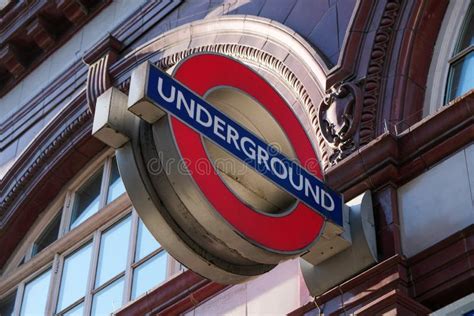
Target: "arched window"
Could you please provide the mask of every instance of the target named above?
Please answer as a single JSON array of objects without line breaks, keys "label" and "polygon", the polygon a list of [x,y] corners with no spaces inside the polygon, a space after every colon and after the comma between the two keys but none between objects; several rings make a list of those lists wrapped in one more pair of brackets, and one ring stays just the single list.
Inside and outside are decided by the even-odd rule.
[{"label": "arched window", "polygon": [[24,240],[12,256],[2,276],[4,282],[0,283],[0,314],[27,315],[108,315],[130,301],[134,300],[181,270],[180,265],[168,255],[147,229],[132,206],[127,196],[112,152],[108,151],[97,158],[67,186],[41,215]]},{"label": "arched window", "polygon": [[474,9],[473,1],[450,1],[445,14],[434,49],[432,60],[428,76],[424,106],[424,117],[437,111],[452,100],[464,94],[474,87]]},{"label": "arched window", "polygon": [[449,74],[446,93],[446,103],[464,94],[474,87],[474,11],[472,3],[471,5],[465,19],[458,38],[454,53],[449,62],[450,66]]}]

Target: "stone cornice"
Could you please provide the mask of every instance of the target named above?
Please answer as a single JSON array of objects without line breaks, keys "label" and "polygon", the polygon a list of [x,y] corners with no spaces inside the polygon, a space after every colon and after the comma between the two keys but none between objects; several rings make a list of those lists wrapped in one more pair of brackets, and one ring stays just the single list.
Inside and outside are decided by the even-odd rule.
[{"label": "stone cornice", "polygon": [[410,276],[410,295],[433,309],[437,309],[442,307],[449,303],[454,298],[460,298],[474,292],[474,267],[472,262],[474,255],[474,224],[473,224],[447,238],[433,246],[421,252],[408,260]]},{"label": "stone cornice", "polygon": [[60,47],[78,30],[93,17],[109,4],[112,0],[92,0],[66,1],[62,0],[50,1],[13,1],[2,10],[2,17],[0,21],[0,73],[0,96],[2,96],[12,88],[53,52]]},{"label": "stone cornice", "polygon": [[39,119],[42,113],[46,113],[54,108],[72,93],[75,88],[85,83],[87,74],[88,67],[87,63],[91,63],[97,60],[108,50],[118,55],[124,47],[134,42],[146,30],[141,27],[146,22],[149,28],[159,21],[180,4],[181,0],[168,0],[166,1],[151,1],[147,3],[134,12],[130,17],[115,29],[112,33],[105,37],[84,54],[83,61],[79,60],[73,64],[61,74],[51,83],[30,100],[16,112],[0,123],[0,151],[6,147],[30,127],[32,123]]},{"label": "stone cornice", "polygon": [[398,310],[397,314],[426,315],[430,313],[430,309],[435,310],[474,291],[474,270],[471,259],[474,253],[474,225],[470,225],[461,231],[456,233],[409,259],[396,255],[383,261],[342,284],[314,299],[314,301],[299,308],[289,314],[293,316],[303,315],[318,308],[325,314],[335,315],[344,314],[371,315],[380,314],[387,309]]}]

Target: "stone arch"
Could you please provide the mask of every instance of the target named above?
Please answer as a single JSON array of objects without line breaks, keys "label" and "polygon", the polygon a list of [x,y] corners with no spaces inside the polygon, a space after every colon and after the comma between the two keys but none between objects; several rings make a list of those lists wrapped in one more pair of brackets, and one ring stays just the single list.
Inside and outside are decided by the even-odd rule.
[{"label": "stone arch", "polygon": [[248,65],[259,73],[272,84],[292,107],[315,145],[322,169],[328,168],[328,152],[317,121],[317,108],[323,98],[326,84],[326,78],[329,71],[323,59],[309,43],[296,33],[287,27],[279,23],[268,19],[251,16],[224,16],[216,18],[196,21],[171,30],[153,39],[129,53],[112,67],[111,74],[127,73],[114,83],[126,90],[129,84],[129,70],[147,59],[165,69],[172,67],[182,59],[192,54],[202,52],[215,52],[233,57]]}]

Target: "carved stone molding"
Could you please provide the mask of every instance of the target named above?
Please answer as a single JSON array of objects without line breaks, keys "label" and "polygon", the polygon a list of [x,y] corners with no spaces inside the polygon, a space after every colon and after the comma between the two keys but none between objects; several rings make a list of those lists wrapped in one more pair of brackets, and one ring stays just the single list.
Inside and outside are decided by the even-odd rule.
[{"label": "carved stone molding", "polygon": [[81,22],[81,20],[85,19],[89,11],[86,4],[80,0],[73,1],[63,0],[57,0],[56,2],[58,9],[62,11],[70,22],[77,24]]},{"label": "carved stone molding", "polygon": [[389,57],[389,47],[394,31],[394,26],[400,13],[400,0],[388,0],[378,28],[375,35],[374,42],[370,55],[370,59],[366,76],[363,97],[363,104],[360,127],[360,146],[365,145],[375,138],[376,134],[377,114],[377,108],[380,102],[379,98],[381,94],[383,74]]},{"label": "carved stone molding", "polygon": [[27,26],[27,35],[33,38],[36,43],[39,47],[45,51],[49,49],[55,44],[56,40],[56,33],[53,26],[45,19],[39,16],[34,20]]},{"label": "carved stone molding", "polygon": [[8,220],[10,213],[8,211],[15,200],[19,195],[24,193],[24,189],[28,185],[47,162],[61,147],[63,145],[70,140],[71,136],[86,124],[92,117],[89,111],[82,111],[75,119],[62,129],[62,131],[47,144],[36,157],[24,170],[21,174],[6,191],[1,192],[6,194],[2,198],[0,204],[0,229],[3,229],[5,224]]},{"label": "carved stone molding", "polygon": [[109,54],[107,54],[89,66],[88,70],[86,88],[86,94],[88,106],[91,113],[94,113],[95,109],[95,104],[98,96],[104,92],[111,87],[111,83],[110,78],[108,72],[108,68],[110,64],[110,58]]},{"label": "carved stone molding", "polygon": [[111,2],[111,0],[103,0],[77,1],[63,0],[47,1],[34,0],[30,1],[11,1],[13,5],[8,5],[1,11],[0,26],[0,96],[3,96],[39,65],[46,58],[68,40],[76,32]]},{"label": "carved stone molding", "polygon": [[362,93],[359,87],[354,83],[350,82],[346,82],[341,84],[333,86],[330,91],[323,99],[320,103],[317,116],[321,134],[329,148],[329,164],[333,165],[346,157],[358,147],[357,130],[358,130],[362,111]]},{"label": "carved stone molding", "polygon": [[25,69],[26,65],[20,49],[16,45],[12,44],[6,44],[0,51],[0,63],[13,77],[17,78]]},{"label": "carved stone molding", "polygon": [[96,98],[111,87],[111,81],[109,73],[109,68],[116,60],[119,53],[123,47],[123,44],[114,37],[110,35],[98,44],[88,53],[86,53],[83,59],[89,66],[87,75],[86,92],[86,96],[89,109],[94,114]]}]

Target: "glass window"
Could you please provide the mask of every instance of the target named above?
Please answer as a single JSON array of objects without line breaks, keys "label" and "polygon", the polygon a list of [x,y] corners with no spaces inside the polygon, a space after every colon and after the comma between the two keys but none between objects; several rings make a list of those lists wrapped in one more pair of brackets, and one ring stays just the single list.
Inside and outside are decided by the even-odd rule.
[{"label": "glass window", "polygon": [[167,256],[166,252],[162,251],[157,255],[146,261],[138,267],[134,269],[133,278],[132,295],[132,299],[134,299],[141,295],[150,289],[163,282],[166,278],[166,274]]},{"label": "glass window", "polygon": [[61,315],[66,316],[83,316],[84,312],[84,303],[82,303],[63,314]]},{"label": "glass window", "polygon": [[109,182],[109,184],[107,202],[108,203],[114,200],[118,197],[125,192],[125,188],[119,173],[116,159],[115,156],[112,160],[111,172]]},{"label": "glass window", "polygon": [[97,172],[95,173],[93,177],[78,190],[75,195],[73,208],[72,211],[71,224],[70,228],[72,229],[76,227],[81,223],[94,214],[99,210],[100,202],[101,180],[102,182],[103,167]]},{"label": "glass window", "polygon": [[61,216],[61,212],[60,212],[47,227],[45,230],[35,243],[34,243],[32,252],[32,256],[34,256],[35,255],[48,246],[56,240],[57,240],[59,232]]},{"label": "glass window", "polygon": [[[53,300],[57,306],[52,306],[56,315],[70,316],[89,315],[109,315],[131,299],[135,299],[165,281],[168,273],[168,255],[150,233],[140,219],[135,211],[130,211],[111,226],[94,233],[94,237],[89,242],[82,244],[71,253],[64,255],[56,256],[54,264],[59,266],[58,272],[59,276],[58,281],[53,283],[56,288],[50,290],[51,268],[26,284],[20,298],[19,315],[44,315],[47,307]],[[58,233],[61,216],[57,215],[47,227],[35,243],[35,254],[56,239]],[[15,293],[0,300],[0,316],[11,315],[15,309]],[[135,249],[131,249],[130,245],[135,245]],[[88,234],[82,238],[90,238]],[[52,298],[52,293],[57,296]],[[92,273],[92,267],[96,267]]]},{"label": "glass window", "polygon": [[88,244],[65,259],[63,268],[61,284],[57,308],[57,311],[60,311],[67,307],[81,298],[86,294],[87,283],[89,272],[89,266],[91,261],[92,245],[91,243]]},{"label": "glass window", "polygon": [[93,300],[92,311],[92,315],[110,315],[114,311],[118,309],[122,306],[122,300],[124,284],[124,280],[123,277],[103,289],[94,295]]},{"label": "glass window", "polygon": [[160,247],[160,245],[158,242],[148,230],[139,218],[137,234],[137,240],[135,258],[135,262],[140,260],[154,251]]},{"label": "glass window", "polygon": [[96,288],[112,278],[125,270],[127,262],[127,257],[129,250],[128,244],[129,245],[131,226],[131,217],[129,216],[102,234],[99,255],[99,260],[97,269],[96,284]]},{"label": "glass window", "polygon": [[0,316],[9,316],[13,315],[15,301],[16,295],[16,290],[15,292],[9,295],[1,301],[0,302]]},{"label": "glass window", "polygon": [[448,92],[448,101],[449,101],[464,94],[474,87],[474,50],[455,63],[451,65],[449,83],[450,81],[450,86]]},{"label": "glass window", "polygon": [[49,288],[51,273],[51,268],[27,284],[26,285],[24,290],[22,302],[20,315],[34,316],[36,315],[40,316],[45,315],[46,311],[46,305],[48,297]]},{"label": "glass window", "polygon": [[472,7],[471,7],[467,16],[466,19],[465,25],[464,25],[462,34],[460,38],[459,46],[457,50],[457,51],[461,51],[473,45],[474,45],[474,27],[473,29],[474,21],[474,11]]},{"label": "glass window", "polygon": [[[0,299],[0,316],[9,315],[16,311],[17,315],[44,315],[47,307],[53,309],[56,315],[107,315],[120,308],[122,304],[141,295],[147,291],[165,281],[168,273],[168,256],[138,217],[137,211],[117,209],[98,219],[96,232],[76,230],[78,244],[71,249],[71,245],[60,246],[51,264],[57,268],[58,278],[52,278],[52,268],[32,280],[20,285],[21,292],[19,296],[14,293]],[[72,204],[68,204],[69,199],[65,199],[63,208],[57,215],[41,221],[41,234],[36,236],[30,251],[23,258],[20,265],[46,248],[63,235],[60,230],[63,219],[70,218],[66,224],[72,229],[85,221],[98,211],[104,205],[106,200],[110,202],[125,192],[118,170],[115,158],[108,157],[103,165],[73,193]],[[47,267],[29,266],[25,267],[31,273]],[[120,214],[121,218],[117,222],[113,219]],[[12,293],[15,288],[9,288],[7,293]],[[50,278],[55,280],[50,286]],[[14,306],[17,301],[20,306]]]},{"label": "glass window", "polygon": [[446,101],[448,102],[464,94],[474,87],[474,10],[472,4],[465,19],[465,20],[453,57],[450,62],[450,67],[446,97]]}]

